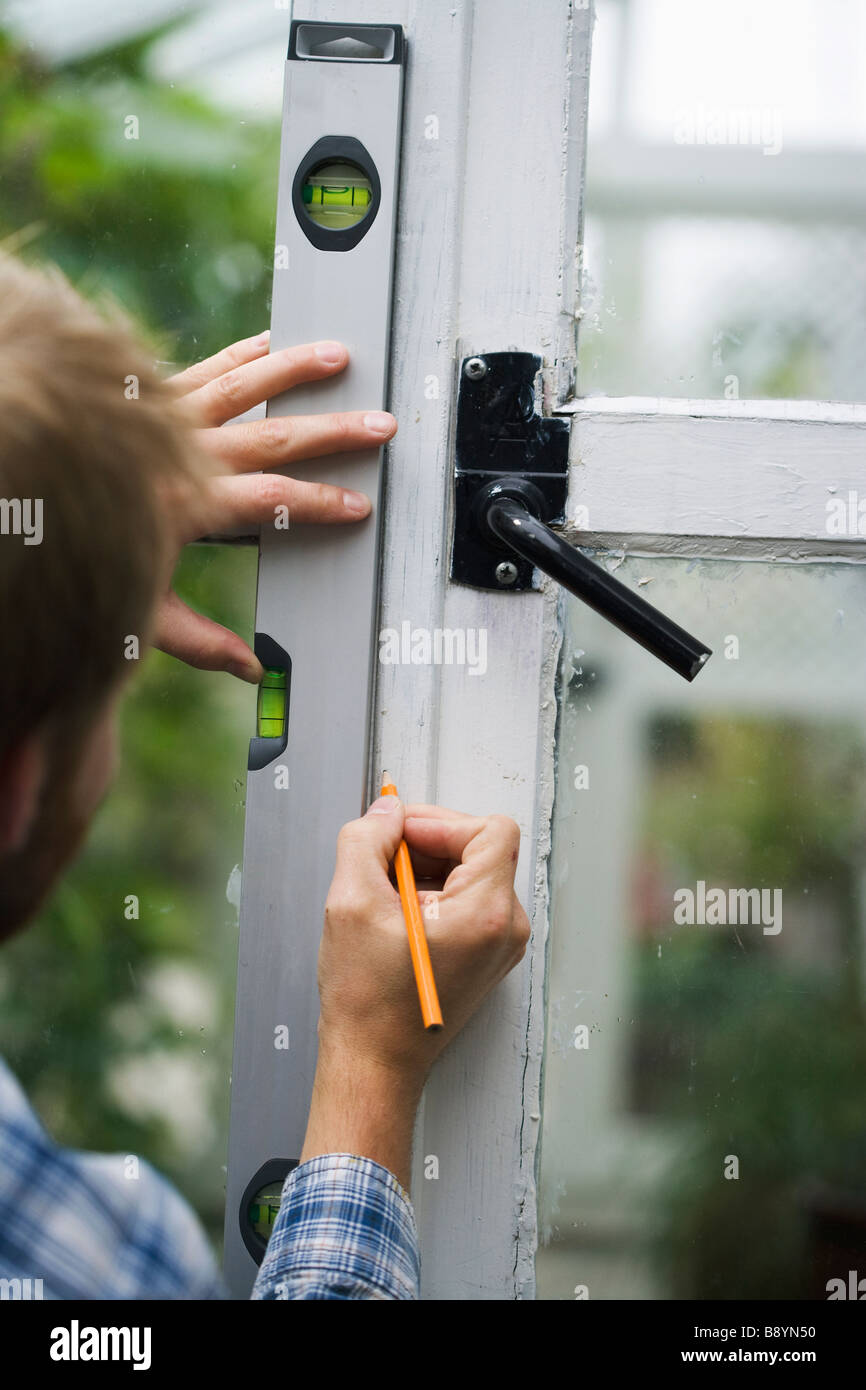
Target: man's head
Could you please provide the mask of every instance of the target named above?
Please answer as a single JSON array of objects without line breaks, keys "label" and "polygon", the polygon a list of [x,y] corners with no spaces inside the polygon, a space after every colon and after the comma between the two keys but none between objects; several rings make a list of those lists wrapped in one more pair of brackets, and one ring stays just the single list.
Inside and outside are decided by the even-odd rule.
[{"label": "man's head", "polygon": [[185,488],[196,472],[186,433],[176,421],[169,392],[125,327],[102,319],[55,270],[42,274],[0,255],[0,939],[31,916],[78,845],[112,773],[114,714],[122,683],[148,639],[156,600],[169,581],[171,559],[164,511],[172,488]]}]

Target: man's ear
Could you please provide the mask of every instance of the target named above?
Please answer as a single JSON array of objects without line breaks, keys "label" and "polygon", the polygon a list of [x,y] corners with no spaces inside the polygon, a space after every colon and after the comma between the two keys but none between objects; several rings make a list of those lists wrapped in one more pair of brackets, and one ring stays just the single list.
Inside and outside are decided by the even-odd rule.
[{"label": "man's ear", "polygon": [[27,842],[36,818],[46,771],[45,747],[42,737],[36,733],[30,733],[0,756],[0,859],[22,849]]}]

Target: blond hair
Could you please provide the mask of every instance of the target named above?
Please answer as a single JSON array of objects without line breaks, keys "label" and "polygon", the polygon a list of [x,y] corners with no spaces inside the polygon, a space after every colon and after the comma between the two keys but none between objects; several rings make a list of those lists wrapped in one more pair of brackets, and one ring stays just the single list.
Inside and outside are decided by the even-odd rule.
[{"label": "blond hair", "polygon": [[169,489],[192,486],[198,464],[186,431],[175,417],[173,399],[148,356],[116,314],[111,322],[84,300],[56,269],[36,270],[0,253],[0,755],[30,731],[66,720],[79,726],[95,715],[131,664],[132,636],[145,646],[159,589],[167,582],[170,551],[163,508]]}]

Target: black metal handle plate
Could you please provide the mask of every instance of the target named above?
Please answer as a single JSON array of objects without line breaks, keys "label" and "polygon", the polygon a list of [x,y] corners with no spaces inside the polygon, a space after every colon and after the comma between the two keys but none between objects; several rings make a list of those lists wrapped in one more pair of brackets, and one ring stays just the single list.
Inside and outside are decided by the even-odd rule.
[{"label": "black metal handle plate", "polygon": [[534,354],[510,352],[463,359],[459,374],[455,461],[455,524],[451,569],[451,580],[483,588],[516,591],[531,588],[533,569],[539,568],[690,682],[712,654],[709,648],[559,536],[551,525],[563,522],[568,480],[569,420],[543,416],[536,406],[536,383],[542,360]]}]

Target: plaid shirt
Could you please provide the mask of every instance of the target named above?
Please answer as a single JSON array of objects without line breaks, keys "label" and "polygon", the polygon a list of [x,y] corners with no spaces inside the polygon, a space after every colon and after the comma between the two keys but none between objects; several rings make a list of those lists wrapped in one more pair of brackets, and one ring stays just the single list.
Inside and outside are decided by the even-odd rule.
[{"label": "plaid shirt", "polygon": [[[46,1134],[14,1077],[0,1058],[0,1299],[25,1296],[59,1299],[213,1299],[227,1296],[204,1232],[188,1204],[150,1165],[131,1156],[91,1154],[60,1148]],[[414,1216],[408,1197],[391,1172],[368,1158],[339,1154],[317,1157],[299,1166],[286,1178],[281,1204],[252,1296],[257,1299],[411,1299],[418,1298],[419,1258]]]}]

